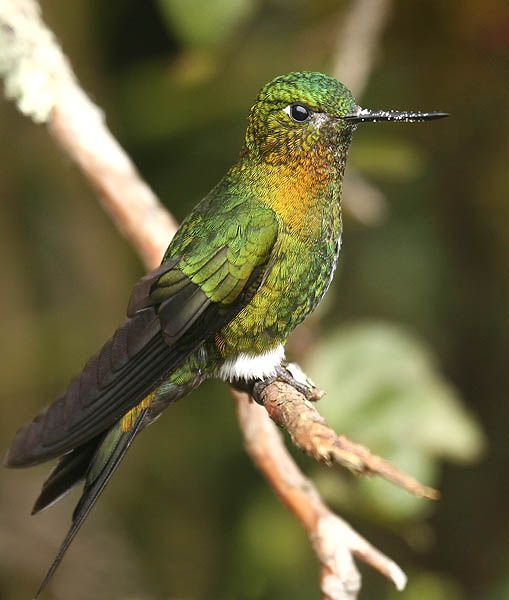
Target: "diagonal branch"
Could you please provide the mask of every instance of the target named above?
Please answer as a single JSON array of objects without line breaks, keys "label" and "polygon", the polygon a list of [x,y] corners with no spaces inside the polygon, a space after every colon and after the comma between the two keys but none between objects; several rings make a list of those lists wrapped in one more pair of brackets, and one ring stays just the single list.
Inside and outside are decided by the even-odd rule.
[{"label": "diagonal branch", "polygon": [[158,265],[170,238],[176,231],[177,223],[160,203],[154,193],[139,175],[131,160],[105,125],[103,113],[88,97],[78,84],[67,59],[63,54],[51,31],[45,27],[40,17],[40,8],[36,0],[0,0],[0,76],[4,76],[6,96],[14,100],[22,113],[39,123],[46,123],[51,134],[80,168],[89,182],[96,190],[104,208],[140,255],[147,267],[151,269]]},{"label": "diagonal branch", "polygon": [[277,380],[264,388],[255,399],[264,406],[272,420],[278,425],[289,432],[294,445],[317,461],[329,466],[339,465],[358,475],[372,476],[377,475],[417,496],[437,500],[440,494],[435,490],[421,484],[410,476],[400,471],[387,461],[380,457],[371,453],[368,448],[353,442],[343,435],[338,435],[326,422],[308,398],[297,388],[298,382],[293,386],[289,380],[283,381]]},{"label": "diagonal branch", "polygon": [[[375,548],[345,521],[331,511],[323,501],[311,481],[305,477],[289,454],[274,423],[268,419],[262,407],[248,402],[246,397],[236,391],[235,397],[239,421],[243,431],[246,448],[252,459],[274,489],[282,502],[297,518],[307,533],[320,564],[320,583],[323,600],[350,600],[356,598],[360,588],[360,576],[351,557],[354,556],[373,567],[394,583],[398,590],[402,590],[406,583],[406,576],[396,563]],[[276,384],[266,387],[266,393],[270,394]]]},{"label": "diagonal branch", "polygon": [[[80,168],[87,179],[97,192],[105,209],[143,259],[147,268],[152,268],[158,263],[169,240],[176,230],[175,222],[137,172],[131,161],[107,128],[102,114],[81,89],[66,59],[51,33],[42,22],[36,0],[0,0],[0,76],[4,76],[6,95],[15,100],[19,110],[37,122],[46,123],[51,134]],[[433,498],[433,492],[421,486],[363,448],[336,434],[326,426],[316,410],[298,390],[287,384],[276,381],[266,385],[259,397],[267,411],[247,400],[243,394],[232,390],[248,452],[283,502],[297,517],[307,532],[321,564],[321,589],[324,600],[349,600],[357,597],[361,581],[351,556],[363,560],[393,581],[398,589],[404,588],[406,578],[397,565],[374,548],[339,517],[333,514],[322,501],[313,485],[306,479],[289,455],[269,415],[289,432],[295,444],[319,460],[341,464],[361,473],[379,474],[415,493]]]}]

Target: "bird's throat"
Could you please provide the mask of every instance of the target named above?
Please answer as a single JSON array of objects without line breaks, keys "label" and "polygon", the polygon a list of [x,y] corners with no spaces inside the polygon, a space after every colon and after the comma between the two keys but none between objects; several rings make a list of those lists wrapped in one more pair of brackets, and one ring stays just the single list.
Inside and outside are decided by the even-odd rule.
[{"label": "bird's throat", "polygon": [[340,202],[342,181],[347,152],[336,153],[329,149],[317,149],[300,156],[296,160],[278,164],[261,163],[256,167],[260,188],[258,193],[260,198],[271,207],[288,230],[293,234],[303,239],[315,239],[321,235],[324,224],[332,214],[337,212]]},{"label": "bird's throat", "polygon": [[299,168],[293,169],[289,168],[286,173],[281,174],[281,184],[273,187],[267,197],[267,202],[290,231],[300,237],[314,237],[319,235],[324,214],[339,195],[334,193],[334,179],[330,176],[324,177],[310,167],[305,169]]}]

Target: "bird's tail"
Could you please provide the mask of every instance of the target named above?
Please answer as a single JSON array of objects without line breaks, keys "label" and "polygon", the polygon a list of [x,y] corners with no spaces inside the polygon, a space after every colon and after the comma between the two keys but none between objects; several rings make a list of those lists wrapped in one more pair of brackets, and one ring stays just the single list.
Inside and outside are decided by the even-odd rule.
[{"label": "bird's tail", "polygon": [[147,406],[132,410],[108,431],[105,435],[95,439],[64,457],[51,474],[44,486],[41,494],[35,504],[33,512],[37,512],[55,502],[71,489],[77,483],[86,476],[86,481],[82,495],[74,511],[71,526],[55,558],[37,592],[35,598],[38,598],[54,574],[64,555],[90,511],[132,442],[139,431],[148,410]]},{"label": "bird's tail", "polygon": [[61,457],[58,463],[50,473],[43,485],[42,489],[32,509],[32,515],[33,515],[53,505],[65,496],[81,481],[85,478],[91,463],[98,449],[105,437],[105,434],[101,434],[83,445],[78,447]]}]

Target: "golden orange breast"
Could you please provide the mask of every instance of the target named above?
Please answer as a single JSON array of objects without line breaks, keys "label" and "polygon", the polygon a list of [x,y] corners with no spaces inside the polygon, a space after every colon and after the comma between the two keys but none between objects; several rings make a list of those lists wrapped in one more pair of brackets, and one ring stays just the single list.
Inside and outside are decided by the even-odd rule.
[{"label": "golden orange breast", "polygon": [[331,180],[329,173],[323,168],[323,156],[318,163],[317,157],[310,156],[308,160],[293,164],[280,166],[268,175],[268,188],[272,191],[265,199],[288,229],[300,237],[311,237],[319,235],[323,217],[324,203],[330,201],[326,189]]}]

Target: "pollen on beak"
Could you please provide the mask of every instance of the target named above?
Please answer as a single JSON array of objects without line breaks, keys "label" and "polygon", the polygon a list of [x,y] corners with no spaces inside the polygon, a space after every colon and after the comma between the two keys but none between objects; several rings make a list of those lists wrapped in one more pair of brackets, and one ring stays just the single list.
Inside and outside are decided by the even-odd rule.
[{"label": "pollen on beak", "polygon": [[369,122],[385,121],[414,122],[431,120],[443,118],[450,115],[444,112],[399,111],[387,110],[374,111],[369,109],[363,109],[357,105],[351,113],[342,117],[344,121],[354,124],[358,123]]}]

